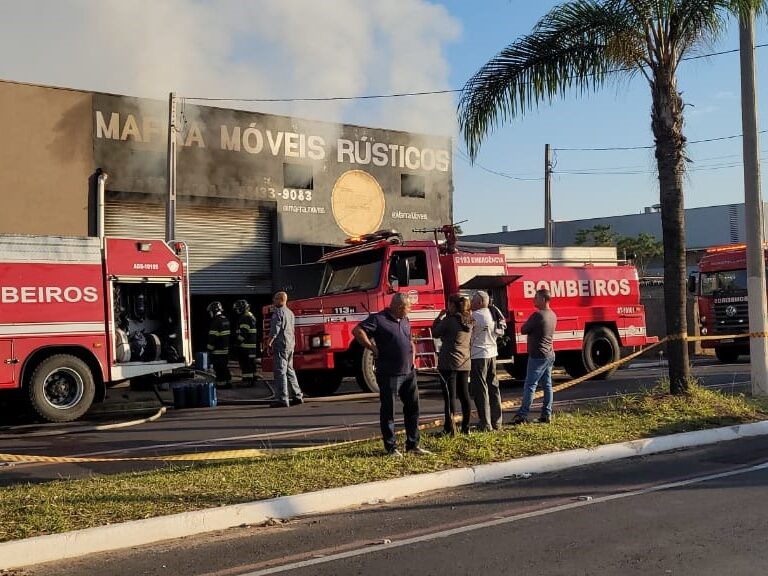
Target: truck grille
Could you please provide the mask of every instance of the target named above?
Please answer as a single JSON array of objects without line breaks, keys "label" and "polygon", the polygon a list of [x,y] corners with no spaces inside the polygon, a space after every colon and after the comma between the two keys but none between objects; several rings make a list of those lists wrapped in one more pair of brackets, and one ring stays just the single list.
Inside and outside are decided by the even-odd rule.
[{"label": "truck grille", "polygon": [[[735,334],[748,332],[748,302],[735,302],[733,303],[716,303],[714,306],[714,333]],[[727,314],[730,310],[731,314]]]}]

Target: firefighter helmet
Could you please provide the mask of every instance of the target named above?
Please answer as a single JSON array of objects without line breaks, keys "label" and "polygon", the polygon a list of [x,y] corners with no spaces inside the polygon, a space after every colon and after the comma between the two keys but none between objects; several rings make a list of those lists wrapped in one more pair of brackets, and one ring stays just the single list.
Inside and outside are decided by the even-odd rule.
[{"label": "firefighter helmet", "polygon": [[207,311],[211,317],[213,317],[219,314],[223,314],[224,310],[221,302],[217,301],[212,301],[207,307]]},{"label": "firefighter helmet", "polygon": [[241,299],[234,302],[233,306],[233,310],[238,314],[243,314],[250,310],[250,305],[245,299]]}]

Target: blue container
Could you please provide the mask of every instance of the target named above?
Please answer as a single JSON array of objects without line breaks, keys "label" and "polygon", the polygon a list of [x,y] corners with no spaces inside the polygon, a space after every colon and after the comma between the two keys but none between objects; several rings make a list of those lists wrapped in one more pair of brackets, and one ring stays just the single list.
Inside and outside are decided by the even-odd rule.
[{"label": "blue container", "polygon": [[195,369],[202,371],[208,371],[208,352],[198,352],[195,356]]},{"label": "blue container", "polygon": [[198,391],[199,406],[202,407],[210,407],[208,408],[216,407],[217,403],[217,391],[214,383],[210,382],[207,382],[202,384],[198,384]]},{"label": "blue container", "polygon": [[173,387],[173,401],[174,409],[182,409],[186,408],[190,406],[190,389],[189,385],[184,384]]}]

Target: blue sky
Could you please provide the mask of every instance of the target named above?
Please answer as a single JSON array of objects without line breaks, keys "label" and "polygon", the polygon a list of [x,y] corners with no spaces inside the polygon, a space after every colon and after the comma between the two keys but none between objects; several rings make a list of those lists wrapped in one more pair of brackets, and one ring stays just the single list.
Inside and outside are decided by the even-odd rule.
[{"label": "blue sky", "polygon": [[[550,0],[167,0],[1,0],[3,11],[0,26],[0,79],[4,79],[164,99],[172,89],[182,96],[293,97],[326,97],[457,88],[504,46],[525,33],[557,2]],[[463,230],[472,233],[543,226],[543,153],[546,142],[557,148],[652,145],[649,123],[650,95],[645,81],[640,77],[583,98],[569,97],[535,111],[500,129],[486,140],[477,159],[481,166],[519,176],[522,180],[499,177],[467,164],[457,153],[454,164],[456,220],[469,219]],[[635,213],[659,201],[651,150],[621,152],[556,152],[553,186],[553,216],[556,221]],[[451,95],[286,105],[225,104],[267,112],[418,132],[454,134],[456,101]],[[685,134],[691,140],[740,134],[738,53],[684,63],[679,72],[680,87],[687,105]],[[686,203],[689,208],[743,201],[740,139],[689,146],[693,166],[687,180]],[[758,86],[767,86],[768,48],[758,50]],[[728,35],[708,52],[738,47],[735,21]],[[758,43],[768,42],[765,22],[758,22]],[[767,89],[760,92],[760,108],[768,115]],[[606,176],[605,171],[626,172]]]},{"label": "blue sky", "polygon": [[[542,177],[545,143],[557,148],[652,145],[649,116],[650,96],[646,81],[639,77],[584,98],[572,97],[542,108],[498,130],[484,143],[477,161],[484,166],[523,177]],[[557,174],[553,181],[553,217],[555,221],[634,213],[659,201],[651,150],[619,152],[556,152],[556,172],[607,170],[647,173],[618,175]],[[471,3],[460,0],[443,0],[443,4],[460,20],[463,29],[460,39],[447,47],[452,83],[459,86],[489,58],[513,40],[529,31],[535,23],[556,1],[492,0]],[[467,232],[499,231],[504,224],[512,230],[543,226],[543,182],[511,180],[488,174],[456,157],[455,166],[455,218],[470,220],[463,228]],[[689,62],[681,65],[679,81],[687,105],[685,132],[689,141],[741,133],[738,53]],[[742,175],[740,163],[741,139],[689,146],[689,154],[694,163],[686,183],[686,206],[695,207],[743,201]],[[768,78],[768,48],[758,50],[758,87],[762,88]],[[738,48],[738,28],[734,22],[727,36],[709,52]],[[757,43],[767,41],[765,22],[758,22]],[[762,116],[768,115],[766,90],[759,93]]]}]

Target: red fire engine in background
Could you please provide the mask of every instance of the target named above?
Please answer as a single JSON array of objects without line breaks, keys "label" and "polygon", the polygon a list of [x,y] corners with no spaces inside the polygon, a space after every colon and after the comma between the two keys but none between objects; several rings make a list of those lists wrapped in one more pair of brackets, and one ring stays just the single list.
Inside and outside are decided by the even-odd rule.
[{"label": "red fire engine in background", "polygon": [[[331,394],[337,390],[345,376],[354,375],[363,390],[377,391],[372,354],[358,345],[351,334],[352,328],[370,313],[385,308],[394,292],[408,292],[412,303],[411,321],[417,346],[417,368],[434,367],[434,349],[430,350],[432,321],[446,305],[447,296],[454,293],[485,289],[508,319],[508,332],[502,343],[500,358],[512,360],[506,367],[516,376],[524,374],[527,359],[526,338],[520,334],[521,326],[533,311],[533,297],[537,289],[548,288],[553,296],[553,308],[559,317],[554,343],[558,362],[574,377],[619,359],[620,347],[642,346],[657,339],[647,337],[644,307],[640,304],[639,285],[635,267],[617,262],[614,248],[611,256],[588,262],[570,256],[580,248],[502,247],[458,245],[453,224],[437,229],[416,232],[435,232],[435,241],[403,241],[395,231],[382,231],[359,239],[359,243],[326,255],[323,259],[325,269],[318,297],[288,302],[296,317],[296,345],[294,364],[302,388],[309,394]],[[270,309],[264,308],[264,335],[268,337]],[[272,367],[271,358],[265,357],[263,368],[268,372]],[[445,241],[438,241],[438,231],[445,235]]]},{"label": "red fire engine in background", "polygon": [[105,387],[120,381],[187,366],[191,358],[188,284],[184,243],[167,244],[161,240],[5,235],[0,235],[0,390],[24,390],[32,406],[43,419],[54,422],[64,422],[78,418],[105,396]]},{"label": "red fire engine in background", "polygon": [[[749,332],[748,299],[748,288],[746,264],[746,244],[715,247],[708,249],[700,261],[698,273],[693,273],[689,278],[689,290],[697,296],[699,314],[700,334],[707,336],[745,334]],[[724,363],[735,362],[741,354],[749,354],[749,338],[723,338],[718,340],[707,340],[700,342],[703,349],[714,349],[717,359]]]}]

